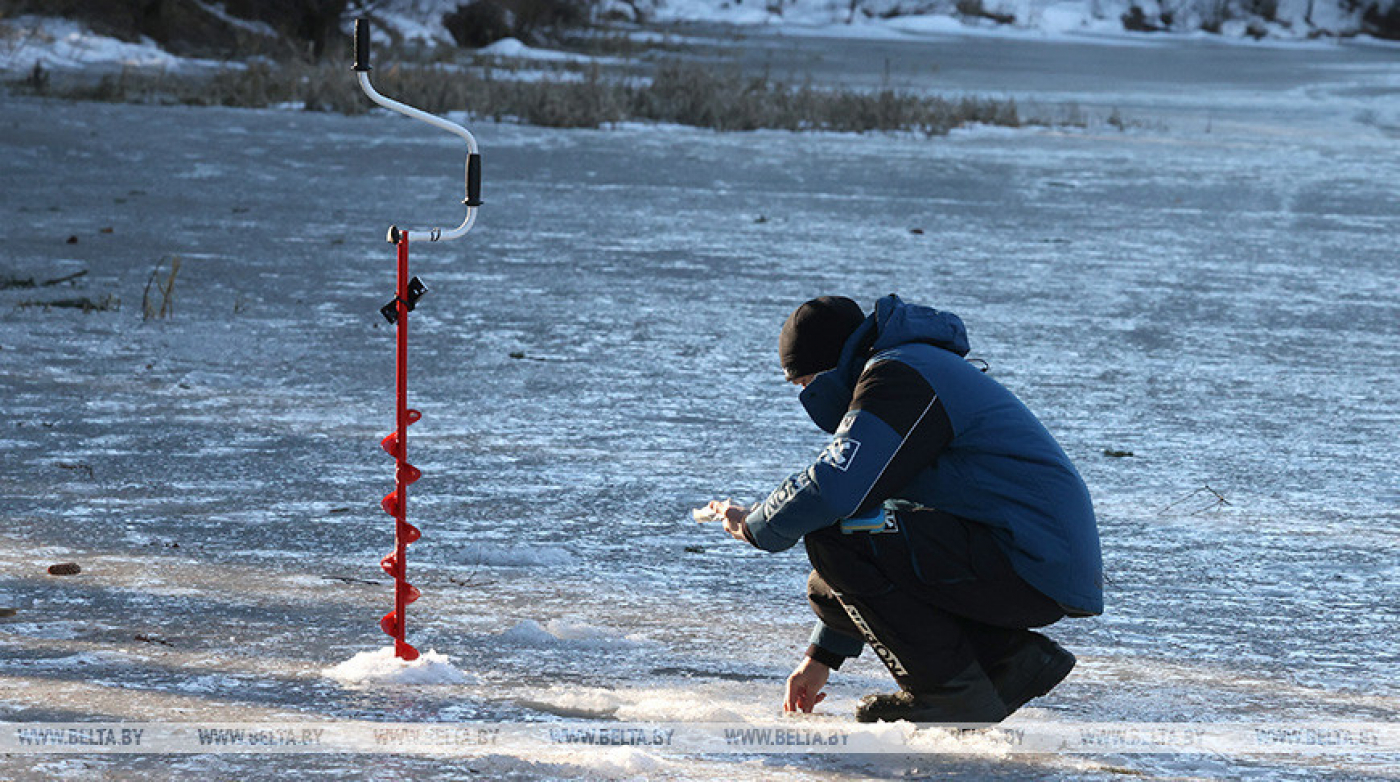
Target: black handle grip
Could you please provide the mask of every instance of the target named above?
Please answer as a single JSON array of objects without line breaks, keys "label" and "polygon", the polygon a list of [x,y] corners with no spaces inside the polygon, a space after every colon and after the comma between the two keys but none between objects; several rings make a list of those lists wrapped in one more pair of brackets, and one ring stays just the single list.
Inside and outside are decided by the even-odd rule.
[{"label": "black handle grip", "polygon": [[469,207],[477,207],[481,205],[481,154],[470,154],[468,160],[466,183],[466,198],[463,203]]},{"label": "black handle grip", "polygon": [[359,72],[366,72],[371,70],[370,61],[370,28],[367,19],[360,18],[355,20],[354,37],[354,62],[352,70]]}]

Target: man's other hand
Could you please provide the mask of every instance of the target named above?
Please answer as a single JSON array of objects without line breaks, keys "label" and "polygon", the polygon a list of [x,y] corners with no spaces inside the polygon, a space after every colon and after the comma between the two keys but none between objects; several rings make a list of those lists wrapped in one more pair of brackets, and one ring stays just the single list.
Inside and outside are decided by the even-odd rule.
[{"label": "man's other hand", "polygon": [[805,656],[802,661],[788,678],[786,684],[786,691],[783,707],[784,712],[798,712],[811,713],[815,705],[825,699],[826,694],[821,691],[827,682],[831,667]]}]

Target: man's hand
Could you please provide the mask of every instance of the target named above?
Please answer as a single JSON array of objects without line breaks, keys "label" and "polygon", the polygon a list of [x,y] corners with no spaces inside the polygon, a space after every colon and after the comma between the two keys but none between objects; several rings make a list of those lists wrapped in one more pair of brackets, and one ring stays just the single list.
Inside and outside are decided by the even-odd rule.
[{"label": "man's hand", "polygon": [[708,504],[708,508],[723,519],[723,525],[726,532],[739,541],[747,543],[747,539],[744,537],[742,523],[749,513],[749,509],[745,506],[735,504],[728,500],[712,501]]},{"label": "man's hand", "polygon": [[804,658],[787,680],[785,699],[783,705],[783,712],[799,712],[811,713],[815,705],[825,699],[826,694],[821,691],[827,682],[830,672],[830,667],[809,657]]}]

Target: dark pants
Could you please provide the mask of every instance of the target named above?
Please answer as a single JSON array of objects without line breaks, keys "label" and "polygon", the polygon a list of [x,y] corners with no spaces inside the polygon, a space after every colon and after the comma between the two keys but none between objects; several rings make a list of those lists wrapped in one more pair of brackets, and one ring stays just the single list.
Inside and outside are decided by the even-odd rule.
[{"label": "dark pants", "polygon": [[809,579],[808,596],[814,610],[827,627],[865,640],[891,671],[902,688],[914,691],[946,682],[978,661],[986,671],[1029,636],[1027,628],[1046,626],[1066,616],[1061,606],[1019,578],[988,527],[937,511],[900,512],[898,532],[842,534],[838,524],[806,535],[803,541],[814,570]]}]

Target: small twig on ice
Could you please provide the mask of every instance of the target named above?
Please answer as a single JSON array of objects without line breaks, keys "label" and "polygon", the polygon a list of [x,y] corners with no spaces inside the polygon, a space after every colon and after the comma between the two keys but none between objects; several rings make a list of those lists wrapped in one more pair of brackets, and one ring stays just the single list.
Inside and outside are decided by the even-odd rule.
[{"label": "small twig on ice", "polygon": [[1199,497],[1204,492],[1214,498],[1206,505],[1190,512],[1186,515],[1198,515],[1207,511],[1218,510],[1223,506],[1232,506],[1225,496],[1204,483],[1203,486],[1172,502],[1159,511],[1159,515],[1164,515],[1182,504]]}]

